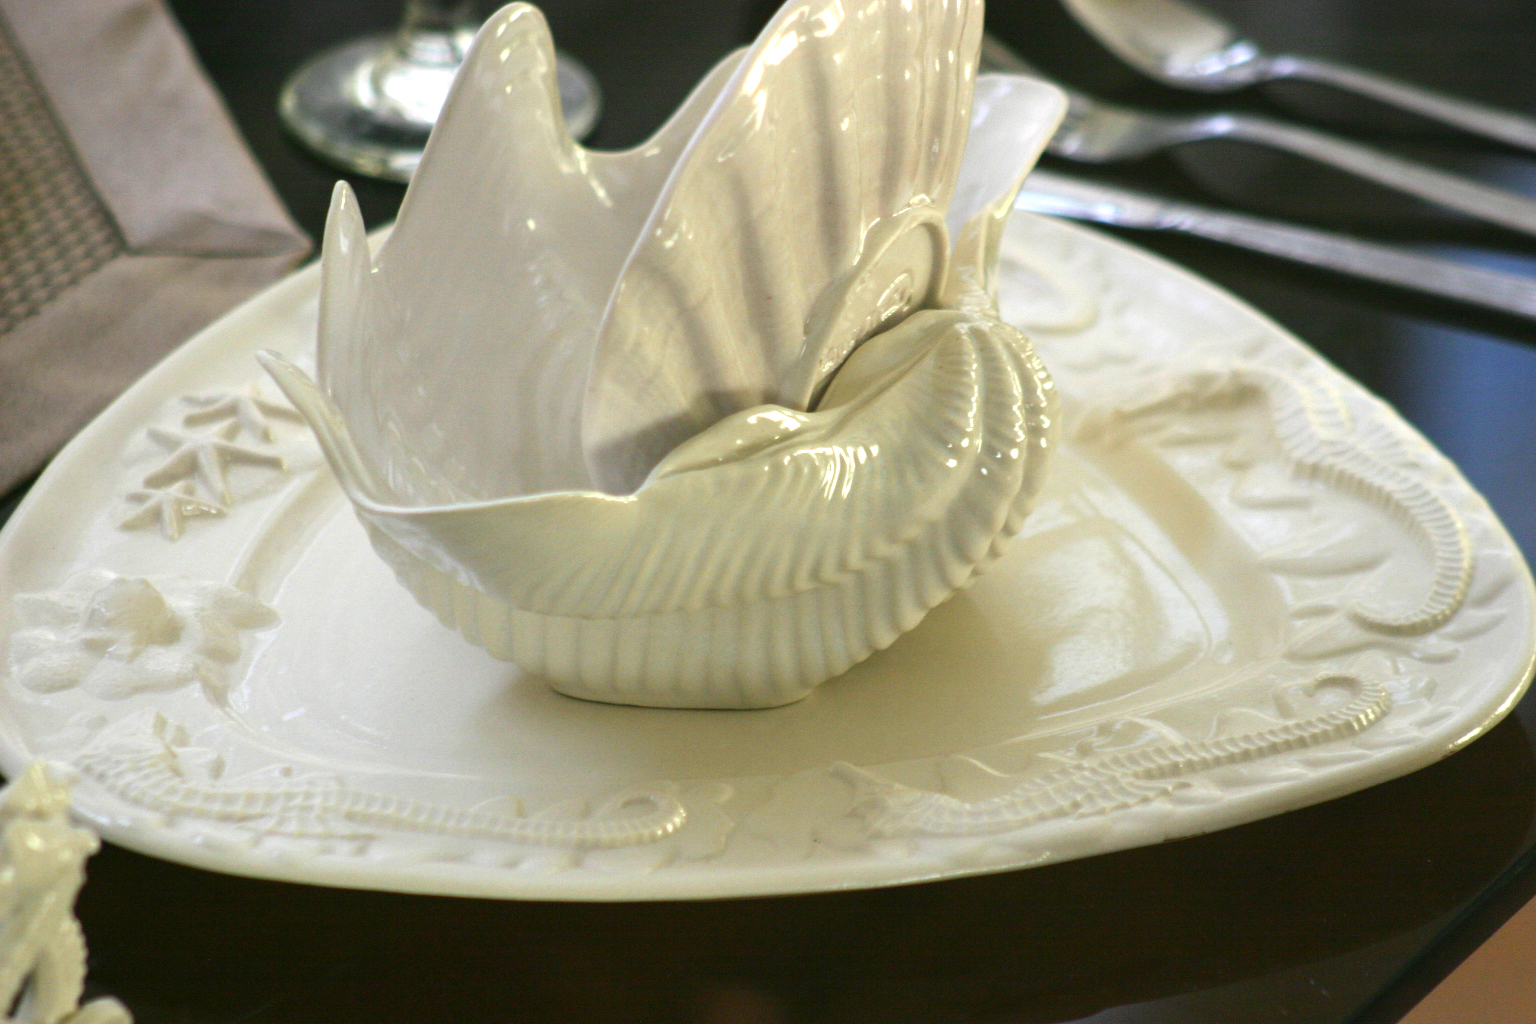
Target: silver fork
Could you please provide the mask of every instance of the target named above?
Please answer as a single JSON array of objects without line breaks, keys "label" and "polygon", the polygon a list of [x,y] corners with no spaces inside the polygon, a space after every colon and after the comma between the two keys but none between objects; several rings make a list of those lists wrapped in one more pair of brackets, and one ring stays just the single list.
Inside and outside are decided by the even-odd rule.
[{"label": "silver fork", "polygon": [[[1102,102],[1067,88],[1068,112],[1048,147],[1050,153],[1077,161],[1099,163],[1143,157],[1166,148],[1190,142],[1222,138],[1236,139],[1268,146],[1306,157],[1426,200],[1523,233],[1536,235],[1536,201],[1314,130],[1254,115],[1221,112],[1184,116],[1151,113]],[[991,70],[1046,77],[994,37],[986,36],[982,48],[982,67]]]}]

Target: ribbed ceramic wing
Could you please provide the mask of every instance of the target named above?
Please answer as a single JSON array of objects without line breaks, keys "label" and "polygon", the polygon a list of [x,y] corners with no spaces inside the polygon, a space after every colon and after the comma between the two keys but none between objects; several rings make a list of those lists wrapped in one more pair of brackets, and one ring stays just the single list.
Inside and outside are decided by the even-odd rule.
[{"label": "ribbed ceramic wing", "polygon": [[[982,22],[981,0],[791,0],[764,30],[725,86],[664,190],[616,285],[594,354],[585,409],[584,442],[589,467],[600,488],[626,494],[676,445],[730,414],[767,402],[804,410],[854,342],[912,310],[934,305],[949,248],[942,224],[965,146]],[[884,278],[870,263],[894,244],[897,263]],[[858,282],[872,272],[879,280],[860,289]]]},{"label": "ribbed ceramic wing", "polygon": [[629,152],[591,153],[571,141],[560,115],[553,46],[543,16],[527,4],[513,4],[491,18],[470,49],[389,239],[371,262],[355,198],[339,184],[326,229],[318,375],[351,426],[361,456],[398,501],[436,502],[590,486],[580,453],[580,408],[592,343],[629,242],[637,236],[677,158],[740,57],[727,58],[651,142]]},{"label": "ribbed ceramic wing", "polygon": [[391,236],[374,259],[351,192],[339,187],[324,241],[318,385],[274,356],[266,366],[310,424],[377,551],[419,600],[467,638],[578,697],[668,707],[766,707],[795,699],[892,641],[1002,552],[1038,493],[1056,429],[1052,385],[1024,337],[997,319],[990,295],[998,236],[1022,177],[1061,117],[1061,94],[1041,82],[974,77],[981,0],[790,0],[750,51],[723,62],[652,142],[627,154],[593,154],[572,143],[559,116],[552,47],[541,17],[520,3],[491,18],[471,50]]},{"label": "ribbed ceramic wing", "polygon": [[942,304],[948,308],[991,309],[995,306],[995,273],[1002,234],[1020,188],[1066,112],[1066,96],[1056,87],[1041,80],[1013,75],[979,75],[971,111],[971,128],[955,191],[945,219],[955,245]]},{"label": "ribbed ceramic wing", "polygon": [[393,508],[367,496],[344,425],[321,393],[289,367],[269,360],[269,369],[312,424],[381,554],[424,602],[467,635],[578,695],[625,702],[690,706],[763,706],[795,699],[817,683],[888,644],[973,575],[1019,527],[1037,493],[1055,433],[1050,381],[1017,331],[994,320],[951,311],[928,311],[861,345],[834,380],[823,411],[806,414],[769,405],[725,419],[670,454],[633,496],[569,493],[432,508]]}]

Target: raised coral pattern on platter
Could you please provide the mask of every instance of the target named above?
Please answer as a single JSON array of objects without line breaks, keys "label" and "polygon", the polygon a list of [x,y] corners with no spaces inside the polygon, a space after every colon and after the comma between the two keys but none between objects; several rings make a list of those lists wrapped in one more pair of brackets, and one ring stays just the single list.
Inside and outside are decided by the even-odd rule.
[{"label": "raised coral pattern on platter", "polygon": [[97,569],[74,576],[57,592],[16,596],[14,603],[21,627],[10,639],[10,664],[13,678],[29,690],[44,694],[78,687],[99,698],[120,699],[147,692],[173,690],[197,683],[219,691],[225,685],[225,667],[241,658],[243,632],[270,628],[278,622],[276,613],[250,595],[228,585],[178,578],[133,578]]}]

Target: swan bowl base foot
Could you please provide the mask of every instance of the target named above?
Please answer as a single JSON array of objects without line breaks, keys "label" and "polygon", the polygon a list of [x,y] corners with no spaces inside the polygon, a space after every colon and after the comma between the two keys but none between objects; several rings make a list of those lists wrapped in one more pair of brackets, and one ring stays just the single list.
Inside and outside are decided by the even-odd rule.
[{"label": "swan bowl base foot", "polygon": [[[571,697],[624,705],[703,709],[761,709],[789,704],[890,644],[999,557],[1034,505],[1055,447],[1056,400],[1052,380],[1021,333],[997,321],[952,311],[930,311],[860,346],[832,382],[820,410],[806,415],[772,407],[745,411],[716,425],[669,454],[635,495],[616,501],[643,515],[618,537],[602,537],[602,516],[559,518],[568,551],[581,536],[589,550],[647,551],[633,583],[617,583],[636,559],[599,561],[564,592],[589,592],[593,579],[603,579],[617,599],[522,594],[518,604],[462,579],[464,562],[438,543],[424,548],[394,515],[357,508],[374,548],[416,600],[466,639]],[[767,442],[757,435],[766,416],[783,432]],[[589,494],[572,498],[596,508],[616,499]],[[304,386],[289,391],[305,406]]]}]

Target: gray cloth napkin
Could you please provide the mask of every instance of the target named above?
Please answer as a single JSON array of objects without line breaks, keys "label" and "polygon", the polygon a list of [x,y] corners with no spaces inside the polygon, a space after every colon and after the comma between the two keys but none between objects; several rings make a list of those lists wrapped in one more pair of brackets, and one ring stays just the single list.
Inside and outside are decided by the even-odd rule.
[{"label": "gray cloth napkin", "polygon": [[309,249],[309,241],[288,215],[242,140],[161,0],[0,0],[0,495],[34,472],[103,406],[188,336],[296,264]]}]

